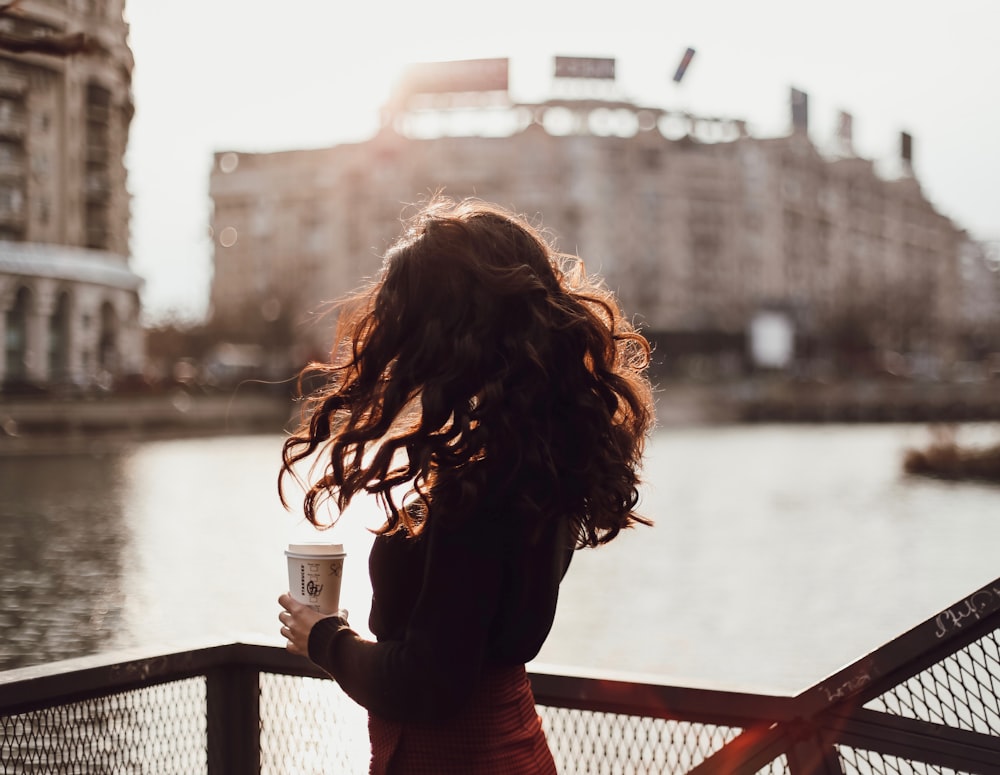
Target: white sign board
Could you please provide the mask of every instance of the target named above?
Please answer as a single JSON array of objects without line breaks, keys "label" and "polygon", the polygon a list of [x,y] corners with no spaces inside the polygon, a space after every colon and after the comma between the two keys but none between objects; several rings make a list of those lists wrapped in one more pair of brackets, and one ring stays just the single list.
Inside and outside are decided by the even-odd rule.
[{"label": "white sign board", "polygon": [[782,312],[766,310],[757,313],[751,321],[750,330],[750,348],[753,362],[757,367],[772,368],[786,368],[790,363],[794,353],[794,327],[788,315]]}]

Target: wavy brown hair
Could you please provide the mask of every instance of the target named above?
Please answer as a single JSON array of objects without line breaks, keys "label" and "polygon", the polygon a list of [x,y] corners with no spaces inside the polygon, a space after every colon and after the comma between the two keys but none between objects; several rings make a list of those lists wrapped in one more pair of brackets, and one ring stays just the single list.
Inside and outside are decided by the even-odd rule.
[{"label": "wavy brown hair", "polygon": [[301,426],[284,441],[279,490],[295,466],[318,451],[318,474],[304,494],[304,515],[319,527],[318,505],[330,498],[342,511],[361,490],[378,496],[387,519],[380,532],[417,534],[430,520],[448,520],[486,509],[500,518],[525,520],[529,527],[550,519],[568,519],[578,546],[595,546],[612,540],[623,528],[652,522],[636,513],[641,455],[653,418],[651,390],[645,374],[651,352],[647,340],[624,318],[612,293],[586,272],[578,258],[558,254],[529,222],[501,208],[475,200],[435,199],[408,222],[405,232],[387,252],[377,282],[350,298],[340,312],[331,362],[310,364],[300,376],[300,387],[319,376],[324,385],[306,395]]}]

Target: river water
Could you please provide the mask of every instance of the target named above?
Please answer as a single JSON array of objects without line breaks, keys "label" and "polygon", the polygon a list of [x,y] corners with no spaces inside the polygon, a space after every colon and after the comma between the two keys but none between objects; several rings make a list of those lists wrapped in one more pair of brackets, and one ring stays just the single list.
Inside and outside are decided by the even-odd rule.
[{"label": "river water", "polygon": [[[900,463],[905,448],[928,443],[928,427],[921,425],[752,425],[665,428],[649,443],[641,508],[657,525],[628,532],[607,547],[578,552],[564,584],[554,629],[537,662],[571,668],[637,674],[660,681],[785,692],[800,690],[919,623],[1000,575],[1000,485],[935,481],[904,476]],[[49,452],[0,457],[0,670],[135,646],[170,647],[243,637],[279,644],[276,597],[287,585],[283,548],[288,541],[310,537],[310,529],[280,507],[275,485],[280,436],[260,435],[120,443],[56,454]],[[343,604],[350,610],[352,623],[364,632],[370,591],[366,577],[367,525],[378,519],[372,504],[361,502],[328,535],[348,545]],[[993,442],[1000,438],[1000,425],[962,426],[959,439]]]}]

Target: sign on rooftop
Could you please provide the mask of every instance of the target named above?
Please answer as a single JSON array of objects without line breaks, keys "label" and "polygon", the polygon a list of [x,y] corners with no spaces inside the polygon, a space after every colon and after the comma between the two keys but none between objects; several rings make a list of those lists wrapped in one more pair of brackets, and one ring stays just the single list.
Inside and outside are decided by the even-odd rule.
[{"label": "sign on rooftop", "polygon": [[612,58],[578,57],[557,56],[555,60],[555,68],[554,77],[559,78],[586,79],[614,79],[616,59]]},{"label": "sign on rooftop", "polygon": [[509,60],[505,58],[481,59],[417,63],[409,65],[399,83],[398,93],[405,95],[507,91],[509,82]]},{"label": "sign on rooftop", "polygon": [[688,47],[682,57],[680,61],[673,77],[673,81],[677,83],[681,82],[696,52],[694,48]]},{"label": "sign on rooftop", "polygon": [[792,87],[790,90],[790,98],[792,122],[793,129],[797,131],[808,131],[808,94],[796,88]]}]

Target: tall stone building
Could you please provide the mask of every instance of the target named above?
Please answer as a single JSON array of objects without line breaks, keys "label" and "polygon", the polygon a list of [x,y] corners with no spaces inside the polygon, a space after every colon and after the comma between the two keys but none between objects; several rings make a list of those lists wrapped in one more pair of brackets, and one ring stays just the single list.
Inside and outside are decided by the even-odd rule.
[{"label": "tall stone building", "polygon": [[28,385],[109,385],[118,377],[141,371],[143,347],[139,317],[141,280],[129,268],[129,199],[124,158],[133,108],[131,92],[132,55],[128,43],[123,0],[26,1],[0,11],[0,341],[5,342],[0,364],[0,383],[9,391]]},{"label": "tall stone building", "polygon": [[562,250],[578,254],[618,292],[625,310],[662,341],[684,348],[742,347],[753,319],[763,311],[781,311],[793,328],[802,354],[817,357],[836,345],[876,352],[917,353],[943,361],[955,357],[964,302],[959,265],[968,236],[929,203],[911,169],[912,141],[904,136],[896,177],[877,175],[874,163],[853,154],[847,116],[836,153],[822,153],[809,138],[801,108],[793,111],[794,129],[784,138],[752,138],[742,122],[698,117],[637,105],[585,87],[608,75],[572,79],[576,94],[531,105],[507,100],[505,60],[456,63],[410,82],[386,108],[382,130],[368,141],[317,150],[266,154],[218,153],[211,180],[216,242],[211,304],[216,317],[274,313],[278,310],[310,311],[347,292],[377,271],[382,253],[411,204],[439,189],[451,197],[477,196],[513,208],[550,230]]}]

